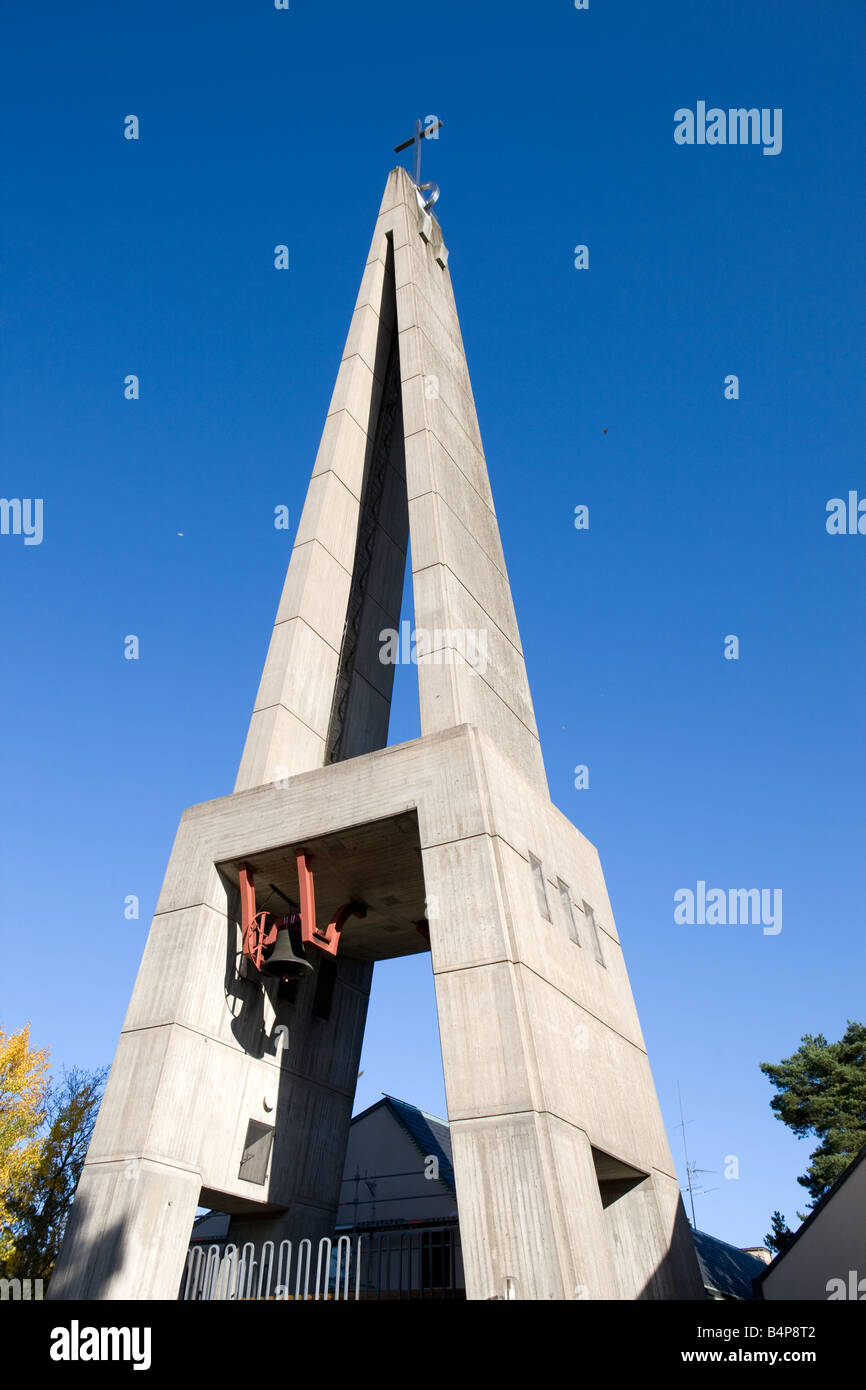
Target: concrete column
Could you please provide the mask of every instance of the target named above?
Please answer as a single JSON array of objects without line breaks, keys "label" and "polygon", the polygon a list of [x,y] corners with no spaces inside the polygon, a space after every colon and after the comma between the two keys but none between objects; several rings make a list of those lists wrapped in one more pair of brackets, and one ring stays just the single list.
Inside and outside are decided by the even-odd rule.
[{"label": "concrete column", "polygon": [[131,1160],[89,1164],[82,1173],[59,1260],[49,1284],[48,1298],[58,1300],[176,1299],[201,1187],[200,1174],[149,1160]]},{"label": "concrete column", "polygon": [[[393,170],[386,187],[299,526],[235,786],[236,792],[326,764],[334,754],[329,737],[354,582],[363,581],[367,604],[361,638],[362,651],[367,658],[373,642],[378,653],[375,604],[382,604],[384,626],[394,619],[394,591],[398,618],[406,547],[407,522],[402,448],[387,459],[391,472],[380,494],[375,485],[383,392],[395,331],[394,255],[404,247],[409,236],[402,170]],[[382,690],[381,671],[379,681],[352,691],[349,756],[386,742],[391,683]],[[360,544],[365,497],[372,489],[378,502],[372,524],[377,542],[372,574]],[[369,720],[372,726],[362,746],[357,746],[358,733]]]}]

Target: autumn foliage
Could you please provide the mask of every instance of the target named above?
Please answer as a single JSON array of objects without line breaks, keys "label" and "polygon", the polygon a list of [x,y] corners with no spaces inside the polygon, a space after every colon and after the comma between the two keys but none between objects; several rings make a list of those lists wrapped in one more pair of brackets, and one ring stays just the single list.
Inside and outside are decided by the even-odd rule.
[{"label": "autumn foliage", "polygon": [[6,1264],[14,1244],[11,1231],[12,1216],[9,1205],[12,1195],[25,1184],[38,1162],[41,1145],[38,1136],[46,1117],[46,1104],[50,1082],[48,1049],[30,1049],[30,1024],[8,1035],[0,1025],[0,1263]]},{"label": "autumn foliage", "polygon": [[91,1134],[106,1072],[73,1069],[54,1082],[49,1075],[49,1050],[30,1048],[30,1024],[8,1035],[0,1025],[0,1276],[7,1278],[48,1278],[53,1269]]}]

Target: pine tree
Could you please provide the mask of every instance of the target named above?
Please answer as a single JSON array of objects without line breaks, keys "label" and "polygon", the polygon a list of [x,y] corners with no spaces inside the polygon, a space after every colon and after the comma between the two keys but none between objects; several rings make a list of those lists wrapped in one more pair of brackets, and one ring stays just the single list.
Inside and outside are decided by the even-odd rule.
[{"label": "pine tree", "polygon": [[766,1247],[779,1254],[786,1249],[794,1239],[794,1234],[787,1226],[785,1219],[777,1209],[772,1216],[771,1231],[765,1235],[764,1239]]},{"label": "pine tree", "polygon": [[778,1118],[800,1138],[812,1133],[822,1141],[812,1154],[809,1168],[798,1180],[809,1192],[815,1202],[833,1185],[866,1142],[866,1025],[848,1019],[846,1032],[838,1042],[829,1044],[823,1035],[804,1035],[797,1051],[777,1064],[761,1063],[760,1068],[778,1090],[770,1103]]}]

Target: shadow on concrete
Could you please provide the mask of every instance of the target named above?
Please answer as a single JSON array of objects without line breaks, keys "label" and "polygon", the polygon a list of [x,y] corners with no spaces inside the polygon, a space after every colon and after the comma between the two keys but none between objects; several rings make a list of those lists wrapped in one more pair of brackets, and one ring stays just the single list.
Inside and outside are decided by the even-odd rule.
[{"label": "shadow on concrete", "polygon": [[[707,1298],[691,1228],[680,1200],[670,1244],[666,1253],[637,1297],[637,1301],[701,1301]],[[691,1288],[692,1294],[683,1292]]]},{"label": "shadow on concrete", "polygon": [[102,1233],[98,1241],[88,1240],[80,1233],[88,1227],[89,1203],[86,1195],[80,1194],[75,1197],[64,1237],[62,1249],[46,1291],[47,1300],[101,1300],[107,1297],[107,1290],[114,1275],[122,1265],[125,1234],[123,1222],[117,1222]]},{"label": "shadow on concrete", "polygon": [[224,986],[226,999],[232,1016],[231,1029],[233,1035],[246,1054],[261,1060],[270,1042],[265,1035],[264,992],[262,979],[254,968],[249,965],[249,975],[245,974],[249,964],[240,949],[241,904],[239,890],[221,870],[220,877],[227,894],[226,952]]}]

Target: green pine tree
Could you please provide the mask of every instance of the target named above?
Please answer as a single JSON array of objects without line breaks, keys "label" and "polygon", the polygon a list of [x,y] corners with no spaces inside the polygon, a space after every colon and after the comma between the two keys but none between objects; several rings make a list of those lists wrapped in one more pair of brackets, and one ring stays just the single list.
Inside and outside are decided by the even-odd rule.
[{"label": "green pine tree", "polygon": [[765,1235],[764,1240],[766,1247],[777,1253],[784,1251],[790,1244],[794,1238],[794,1234],[787,1226],[785,1219],[777,1209],[772,1216],[771,1231]]},{"label": "green pine tree", "polygon": [[761,1063],[760,1068],[778,1091],[770,1103],[778,1118],[800,1138],[812,1133],[822,1141],[813,1153],[806,1173],[797,1181],[808,1190],[815,1203],[833,1185],[866,1142],[866,1025],[848,1019],[846,1032],[838,1042],[828,1043],[824,1035],[804,1035],[797,1051],[779,1063]]}]

